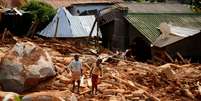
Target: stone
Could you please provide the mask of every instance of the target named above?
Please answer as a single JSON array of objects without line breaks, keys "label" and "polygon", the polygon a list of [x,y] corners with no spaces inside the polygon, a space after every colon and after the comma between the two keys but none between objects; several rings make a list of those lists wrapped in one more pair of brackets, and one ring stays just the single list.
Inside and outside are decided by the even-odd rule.
[{"label": "stone", "polygon": [[55,68],[49,55],[45,50],[38,46],[33,43],[29,42],[19,42],[15,44],[14,47],[7,52],[5,53],[4,57],[2,57],[0,65],[0,83],[2,86],[3,90],[7,91],[22,92],[35,86],[41,81],[48,78],[53,76],[56,75]]},{"label": "stone", "polygon": [[109,99],[109,101],[121,101],[121,97],[117,96],[111,96]]},{"label": "stone", "polygon": [[118,61],[120,62],[116,65],[119,66],[126,66],[127,64],[127,63],[123,61]]},{"label": "stone", "polygon": [[172,80],[176,78],[175,75],[176,77],[176,73],[169,67],[166,68],[161,72],[164,73],[169,80]]},{"label": "stone", "polygon": [[6,92],[0,91],[0,101],[20,101],[20,99],[19,94],[12,92]]},{"label": "stone", "polygon": [[66,92],[56,91],[48,91],[44,92],[36,92],[26,95],[22,98],[22,101],[65,101],[64,98],[67,93]]},{"label": "stone", "polygon": [[158,72],[164,73],[166,77],[170,80],[172,80],[176,79],[176,72],[172,69],[172,65],[173,64],[169,63],[158,67],[157,70],[158,68]]}]

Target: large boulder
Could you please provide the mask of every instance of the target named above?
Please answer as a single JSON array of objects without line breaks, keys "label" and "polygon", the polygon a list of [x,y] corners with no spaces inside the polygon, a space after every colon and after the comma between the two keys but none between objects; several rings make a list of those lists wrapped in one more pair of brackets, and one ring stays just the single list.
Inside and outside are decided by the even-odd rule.
[{"label": "large boulder", "polygon": [[2,57],[0,64],[0,83],[3,89],[3,90],[8,91],[23,92],[23,91],[33,87],[34,86],[35,86],[41,81],[49,77],[51,77],[55,75],[56,74],[54,66],[50,57],[48,53],[40,47],[30,42],[17,42],[14,47],[6,53],[4,57]]}]

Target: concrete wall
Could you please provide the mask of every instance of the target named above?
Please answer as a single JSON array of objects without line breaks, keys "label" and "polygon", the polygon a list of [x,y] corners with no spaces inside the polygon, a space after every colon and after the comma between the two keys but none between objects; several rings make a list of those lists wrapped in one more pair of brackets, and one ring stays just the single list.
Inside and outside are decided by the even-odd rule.
[{"label": "concrete wall", "polygon": [[102,20],[106,20],[102,23],[101,22],[101,30],[104,37],[102,37],[106,40],[103,40],[104,46],[106,48],[108,48],[115,51],[116,50],[122,50],[122,51],[126,50],[128,43],[128,26],[127,22],[124,17],[125,12],[124,12],[120,10],[113,10],[113,11],[102,16],[100,20],[102,22]]},{"label": "concrete wall", "polygon": [[129,47],[127,47],[128,41],[128,29],[127,31],[128,26],[125,19],[122,17],[118,18],[115,18],[114,20],[115,24],[114,25],[114,34],[112,36],[112,41],[111,46],[112,44],[112,50],[125,50]]}]

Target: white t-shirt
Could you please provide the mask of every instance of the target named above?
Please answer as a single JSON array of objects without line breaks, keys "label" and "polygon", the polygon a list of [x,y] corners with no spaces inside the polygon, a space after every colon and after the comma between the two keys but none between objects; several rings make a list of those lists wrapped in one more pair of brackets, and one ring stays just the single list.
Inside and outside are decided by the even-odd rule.
[{"label": "white t-shirt", "polygon": [[70,70],[74,72],[75,70],[75,72],[79,71],[81,74],[82,64],[80,61],[76,61],[74,60],[69,64],[68,68],[69,66]]}]

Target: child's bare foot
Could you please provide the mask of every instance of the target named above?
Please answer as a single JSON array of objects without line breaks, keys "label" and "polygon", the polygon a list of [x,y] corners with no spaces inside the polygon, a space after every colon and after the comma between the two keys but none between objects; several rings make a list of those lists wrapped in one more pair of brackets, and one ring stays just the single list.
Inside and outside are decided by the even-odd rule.
[{"label": "child's bare foot", "polygon": [[92,91],[91,91],[90,95],[91,94],[92,97],[94,95]]}]

